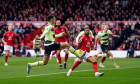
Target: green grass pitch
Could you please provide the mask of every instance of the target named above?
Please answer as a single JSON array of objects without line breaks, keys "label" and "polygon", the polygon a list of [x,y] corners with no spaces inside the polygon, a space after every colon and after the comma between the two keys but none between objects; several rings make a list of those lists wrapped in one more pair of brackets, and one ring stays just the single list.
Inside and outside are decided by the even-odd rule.
[{"label": "green grass pitch", "polygon": [[[9,66],[5,67],[4,64],[4,57],[0,57],[0,84],[140,84],[140,59],[136,58],[138,59],[115,59],[116,63],[121,67],[119,69],[115,69],[112,65],[112,63],[110,59],[108,59],[104,62],[105,68],[99,68],[99,72],[104,72],[104,76],[100,77],[96,77],[94,76],[94,72],[92,66],[92,64],[87,62],[80,65],[71,73],[71,76],[67,77],[66,75],[67,71],[71,68],[73,64],[74,58],[69,58],[67,64],[67,69],[61,69],[60,71],[59,67],[58,63],[57,63],[55,58],[49,61],[48,65],[45,66],[33,67],[29,75],[26,72],[26,64],[29,62],[37,62],[31,57],[16,57],[8,58],[8,62]],[[42,60],[42,57],[39,57],[38,60]],[[98,62],[99,63],[101,59],[99,59]],[[62,61],[63,63],[63,60]]]}]

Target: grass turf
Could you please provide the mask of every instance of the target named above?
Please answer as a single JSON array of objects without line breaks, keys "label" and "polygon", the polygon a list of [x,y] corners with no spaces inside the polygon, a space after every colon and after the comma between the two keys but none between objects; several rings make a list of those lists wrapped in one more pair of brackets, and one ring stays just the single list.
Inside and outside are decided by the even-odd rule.
[{"label": "grass turf", "polygon": [[[99,68],[99,72],[103,72],[105,73],[104,76],[100,77],[96,77],[94,76],[94,72],[92,68],[92,64],[87,62],[85,63],[80,64],[71,74],[71,76],[67,77],[66,74],[68,70],[72,67],[73,63],[73,58],[69,58],[67,64],[67,69],[61,69],[60,71],[59,67],[58,63],[57,63],[55,58],[49,61],[48,65],[45,66],[33,67],[29,75],[26,72],[26,64],[29,62],[35,62],[37,61],[30,57],[16,57],[8,58],[8,62],[9,66],[5,67],[4,64],[4,57],[0,57],[0,84],[93,84],[120,84],[139,84],[140,78],[140,59],[115,59],[116,63],[121,67],[119,69],[115,69],[112,65],[112,63],[110,59],[108,59],[104,62],[104,66],[105,64],[106,68]],[[42,60],[42,57],[39,57],[38,60]],[[99,59],[98,62],[99,63],[101,59]],[[62,61],[63,63],[63,60]]]}]

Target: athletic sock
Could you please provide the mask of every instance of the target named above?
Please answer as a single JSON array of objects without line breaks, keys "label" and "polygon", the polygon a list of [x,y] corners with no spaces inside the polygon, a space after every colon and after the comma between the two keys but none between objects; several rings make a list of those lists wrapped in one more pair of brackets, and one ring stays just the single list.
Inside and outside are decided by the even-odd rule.
[{"label": "athletic sock", "polygon": [[102,57],[101,63],[103,63],[106,59],[106,57]]},{"label": "athletic sock", "polygon": [[114,60],[113,56],[110,56],[111,61],[112,59],[113,65],[117,65],[116,64]]},{"label": "athletic sock", "polygon": [[5,55],[5,63],[7,63],[8,58],[9,57]]},{"label": "athletic sock", "polygon": [[59,64],[61,64],[61,56],[57,54],[56,55],[56,56],[58,60]]},{"label": "athletic sock", "polygon": [[71,46],[68,50],[75,55],[76,55],[77,58],[79,55],[77,51]]},{"label": "athletic sock", "polygon": [[52,56],[57,52],[53,51],[52,54]]},{"label": "athletic sock", "polygon": [[29,63],[31,66],[40,66],[44,65],[43,61],[37,61],[39,62]]},{"label": "athletic sock", "polygon": [[68,58],[68,54],[66,54],[64,59],[64,63],[66,63]]},{"label": "athletic sock", "polygon": [[77,61],[76,60],[74,64],[71,69],[72,70],[73,70],[82,62]]},{"label": "athletic sock", "polygon": [[105,54],[98,54],[98,57],[107,57],[107,55]]},{"label": "athletic sock", "polygon": [[97,62],[94,62],[93,64],[93,68],[95,73],[98,72]]}]

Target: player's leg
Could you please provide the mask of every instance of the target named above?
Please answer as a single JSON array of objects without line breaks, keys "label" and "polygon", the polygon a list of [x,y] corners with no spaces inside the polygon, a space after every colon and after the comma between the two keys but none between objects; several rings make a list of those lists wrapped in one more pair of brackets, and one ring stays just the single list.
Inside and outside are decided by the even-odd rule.
[{"label": "player's leg", "polygon": [[82,59],[77,58],[77,59],[70,70],[68,71],[67,76],[70,76],[71,72],[80,64],[82,63]]},{"label": "player's leg", "polygon": [[119,68],[119,67],[115,62],[114,57],[113,59],[113,55],[109,50],[107,53],[108,58],[109,56],[113,63],[113,65],[115,68]]},{"label": "player's leg", "polygon": [[10,53],[9,50],[5,50],[5,66],[8,66],[8,62],[7,64],[9,53]]},{"label": "player's leg", "polygon": [[61,58],[60,54],[61,50],[57,50],[56,57],[58,60],[59,64],[59,68],[62,69]]},{"label": "player's leg", "polygon": [[98,71],[97,61],[91,56],[90,55],[87,59],[87,61],[91,62],[93,64],[93,68],[95,73],[95,76],[101,76],[105,73],[102,73],[104,72],[100,73]]},{"label": "player's leg", "polygon": [[38,66],[42,66],[47,64],[48,63],[51,52],[52,49],[50,49],[54,47],[51,45],[49,46],[44,46],[45,51],[44,52],[45,56],[44,54],[43,61],[39,61],[32,63],[28,63],[27,66],[27,72],[29,75],[29,73],[31,69],[31,67]]},{"label": "player's leg", "polygon": [[100,63],[99,66],[100,67],[104,68],[105,66],[103,64],[106,59],[107,55],[106,53],[109,51],[109,47],[105,45],[101,45],[100,48],[101,52],[99,53],[103,53],[103,55]]},{"label": "player's leg", "polygon": [[85,55],[86,51],[85,51],[81,54],[78,53],[70,44],[66,43],[60,43],[60,49],[63,49],[68,48],[69,51],[75,55],[77,56],[75,57],[83,58]]},{"label": "player's leg", "polygon": [[64,69],[66,69],[66,65],[68,58],[69,53],[68,49],[64,49],[65,54],[64,63]]}]

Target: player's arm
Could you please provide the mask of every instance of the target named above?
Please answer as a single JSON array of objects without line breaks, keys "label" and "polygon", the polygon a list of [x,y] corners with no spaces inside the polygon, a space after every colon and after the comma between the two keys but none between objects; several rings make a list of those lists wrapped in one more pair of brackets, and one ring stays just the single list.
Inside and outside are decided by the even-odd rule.
[{"label": "player's arm", "polygon": [[5,41],[6,35],[5,33],[2,39],[2,41],[6,46],[7,43]]},{"label": "player's arm", "polygon": [[83,42],[83,39],[82,36],[78,42],[77,48],[78,50],[81,46]]},{"label": "player's arm", "polygon": [[111,31],[109,35],[113,38],[115,37],[119,37],[119,35],[114,35]]},{"label": "player's arm", "polygon": [[84,34],[84,32],[80,32],[78,36],[76,38],[76,43],[78,43],[78,42],[81,36],[82,37]]},{"label": "player's arm", "polygon": [[89,35],[93,38],[94,38],[92,31],[90,29],[90,31]]},{"label": "player's arm", "polygon": [[95,40],[94,51],[96,49],[98,40],[101,38],[100,33],[98,33],[97,38]]},{"label": "player's arm", "polygon": [[71,42],[72,40],[68,31],[66,27],[66,29],[65,32],[68,37]]},{"label": "player's arm", "polygon": [[63,33],[55,34],[55,38],[60,37],[66,35],[66,33],[65,32],[61,32]]}]

